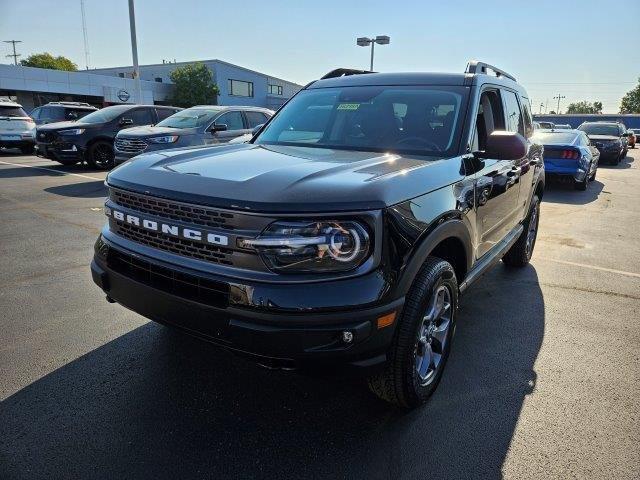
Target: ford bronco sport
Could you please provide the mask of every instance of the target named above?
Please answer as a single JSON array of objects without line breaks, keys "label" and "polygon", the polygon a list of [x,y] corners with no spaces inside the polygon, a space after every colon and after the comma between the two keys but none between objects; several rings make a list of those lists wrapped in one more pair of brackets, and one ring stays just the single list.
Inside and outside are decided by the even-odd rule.
[{"label": "ford bronco sport", "polygon": [[451,348],[460,293],[500,259],[511,268],[527,265],[535,244],[544,179],[542,147],[531,141],[533,126],[527,94],[512,76],[490,65],[472,61],[464,74],[382,73],[338,69],[304,87],[245,144],[146,153],[111,171],[106,180],[110,192],[104,208],[108,221],[96,243],[91,275],[110,300],[158,322],[174,326],[271,367],[306,369],[335,367],[366,372],[371,390],[383,399],[403,407],[414,407],[426,401],[438,384]]}]

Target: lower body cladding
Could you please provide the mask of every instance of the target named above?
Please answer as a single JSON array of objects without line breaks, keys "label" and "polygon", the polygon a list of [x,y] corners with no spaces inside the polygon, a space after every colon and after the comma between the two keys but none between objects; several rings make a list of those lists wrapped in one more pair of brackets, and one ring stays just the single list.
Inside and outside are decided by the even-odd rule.
[{"label": "lower body cladding", "polygon": [[46,158],[63,163],[67,162],[70,163],[76,163],[84,159],[84,148],[81,148],[71,142],[60,142],[47,144],[38,142],[36,145],[36,155],[43,158]]},{"label": "lower body cladding", "polygon": [[[301,311],[280,310],[269,301],[265,302],[268,306],[263,308],[236,306],[247,291],[258,293],[260,285],[239,285],[231,279],[215,278],[158,262],[114,246],[101,237],[96,244],[96,253],[91,266],[93,280],[106,294],[108,298],[154,321],[176,327],[225,348],[250,357],[259,363],[268,367],[291,369],[339,368],[365,374],[373,373],[386,362],[386,352],[393,339],[395,320],[402,308],[403,298],[382,306],[354,308],[331,311],[304,307],[305,300],[315,295],[323,295],[323,286],[318,284],[282,284],[281,289],[288,297],[300,299]],[[362,286],[358,278],[344,280],[352,285],[343,285],[342,298],[348,294],[350,288],[356,289]]]}]

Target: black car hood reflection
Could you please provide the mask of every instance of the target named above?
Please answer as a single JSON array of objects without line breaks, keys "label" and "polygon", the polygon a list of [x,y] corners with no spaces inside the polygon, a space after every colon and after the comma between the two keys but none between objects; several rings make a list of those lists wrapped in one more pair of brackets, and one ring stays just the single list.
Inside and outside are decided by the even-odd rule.
[{"label": "black car hood reflection", "polygon": [[113,170],[108,177],[109,185],[148,194],[189,202],[220,207],[265,212],[308,212],[376,209],[395,204],[453,183],[461,178],[461,162],[428,156],[411,156],[388,153],[336,150],[322,148],[239,144],[195,149],[177,149],[145,154]]}]

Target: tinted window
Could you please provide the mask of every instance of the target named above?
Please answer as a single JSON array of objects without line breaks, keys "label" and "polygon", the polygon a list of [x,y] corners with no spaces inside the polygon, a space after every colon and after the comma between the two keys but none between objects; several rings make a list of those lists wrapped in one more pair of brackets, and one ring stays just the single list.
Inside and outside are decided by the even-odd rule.
[{"label": "tinted window", "polygon": [[193,107],[177,112],[156,125],[159,126],[173,128],[194,128],[209,125],[213,120],[216,115],[220,112],[221,108],[213,108]]},{"label": "tinted window", "polygon": [[[120,115],[130,110],[132,106],[124,105],[118,105],[116,106],[106,107],[100,110],[95,111],[89,114],[82,118],[82,123],[89,123],[93,124],[102,123],[108,122],[113,120]],[[130,118],[128,114],[125,118]]]},{"label": "tinted window", "polygon": [[167,109],[161,109],[157,108],[156,111],[158,118],[159,122],[169,117],[178,111],[179,110]]},{"label": "tinted window", "polygon": [[0,106],[0,117],[29,117],[26,113],[21,107],[5,106]]},{"label": "tinted window", "polygon": [[81,109],[66,108],[64,116],[65,116],[65,119],[70,120],[79,119],[87,115],[92,112],[91,110]]},{"label": "tinted window", "polygon": [[129,118],[133,120],[133,124],[140,126],[153,124],[155,121],[152,111],[152,109],[137,109],[123,115],[123,118]]},{"label": "tinted window", "polygon": [[530,109],[530,105],[528,99],[523,98],[522,107],[523,105],[523,114],[525,134],[526,137],[530,137],[534,133],[534,129],[532,117]]},{"label": "tinted window", "polygon": [[30,115],[34,120],[38,120],[40,117],[41,109],[39,108],[37,108],[33,110]]},{"label": "tinted window", "polygon": [[460,124],[460,109],[465,89],[451,87],[376,86],[326,88],[304,90],[283,107],[257,139],[257,143],[271,144],[315,146],[338,149],[408,152],[426,155],[453,150],[457,145],[455,132]]},{"label": "tinted window", "polygon": [[505,109],[507,126],[506,127],[508,131],[515,132],[525,135],[523,118],[517,98],[515,93],[508,91],[503,91],[503,95],[505,103]]},{"label": "tinted window", "polygon": [[241,112],[229,112],[222,115],[216,119],[216,124],[226,124],[229,131],[230,130],[241,130],[245,128]]},{"label": "tinted window", "polygon": [[244,111],[248,121],[249,128],[253,128],[258,125],[263,124],[267,121],[268,117],[264,113],[252,111]]},{"label": "tinted window", "polygon": [[617,124],[599,124],[594,123],[590,124],[584,124],[577,128],[583,131],[588,135],[600,135],[619,136],[619,128]]}]

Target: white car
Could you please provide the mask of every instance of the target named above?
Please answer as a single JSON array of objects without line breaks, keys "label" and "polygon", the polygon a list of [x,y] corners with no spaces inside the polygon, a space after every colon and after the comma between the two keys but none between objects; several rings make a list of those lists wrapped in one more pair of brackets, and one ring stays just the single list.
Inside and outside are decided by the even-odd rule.
[{"label": "white car", "polygon": [[29,154],[33,152],[35,143],[35,122],[23,109],[21,105],[5,97],[0,98],[0,147],[11,148],[19,148],[25,154]]}]

